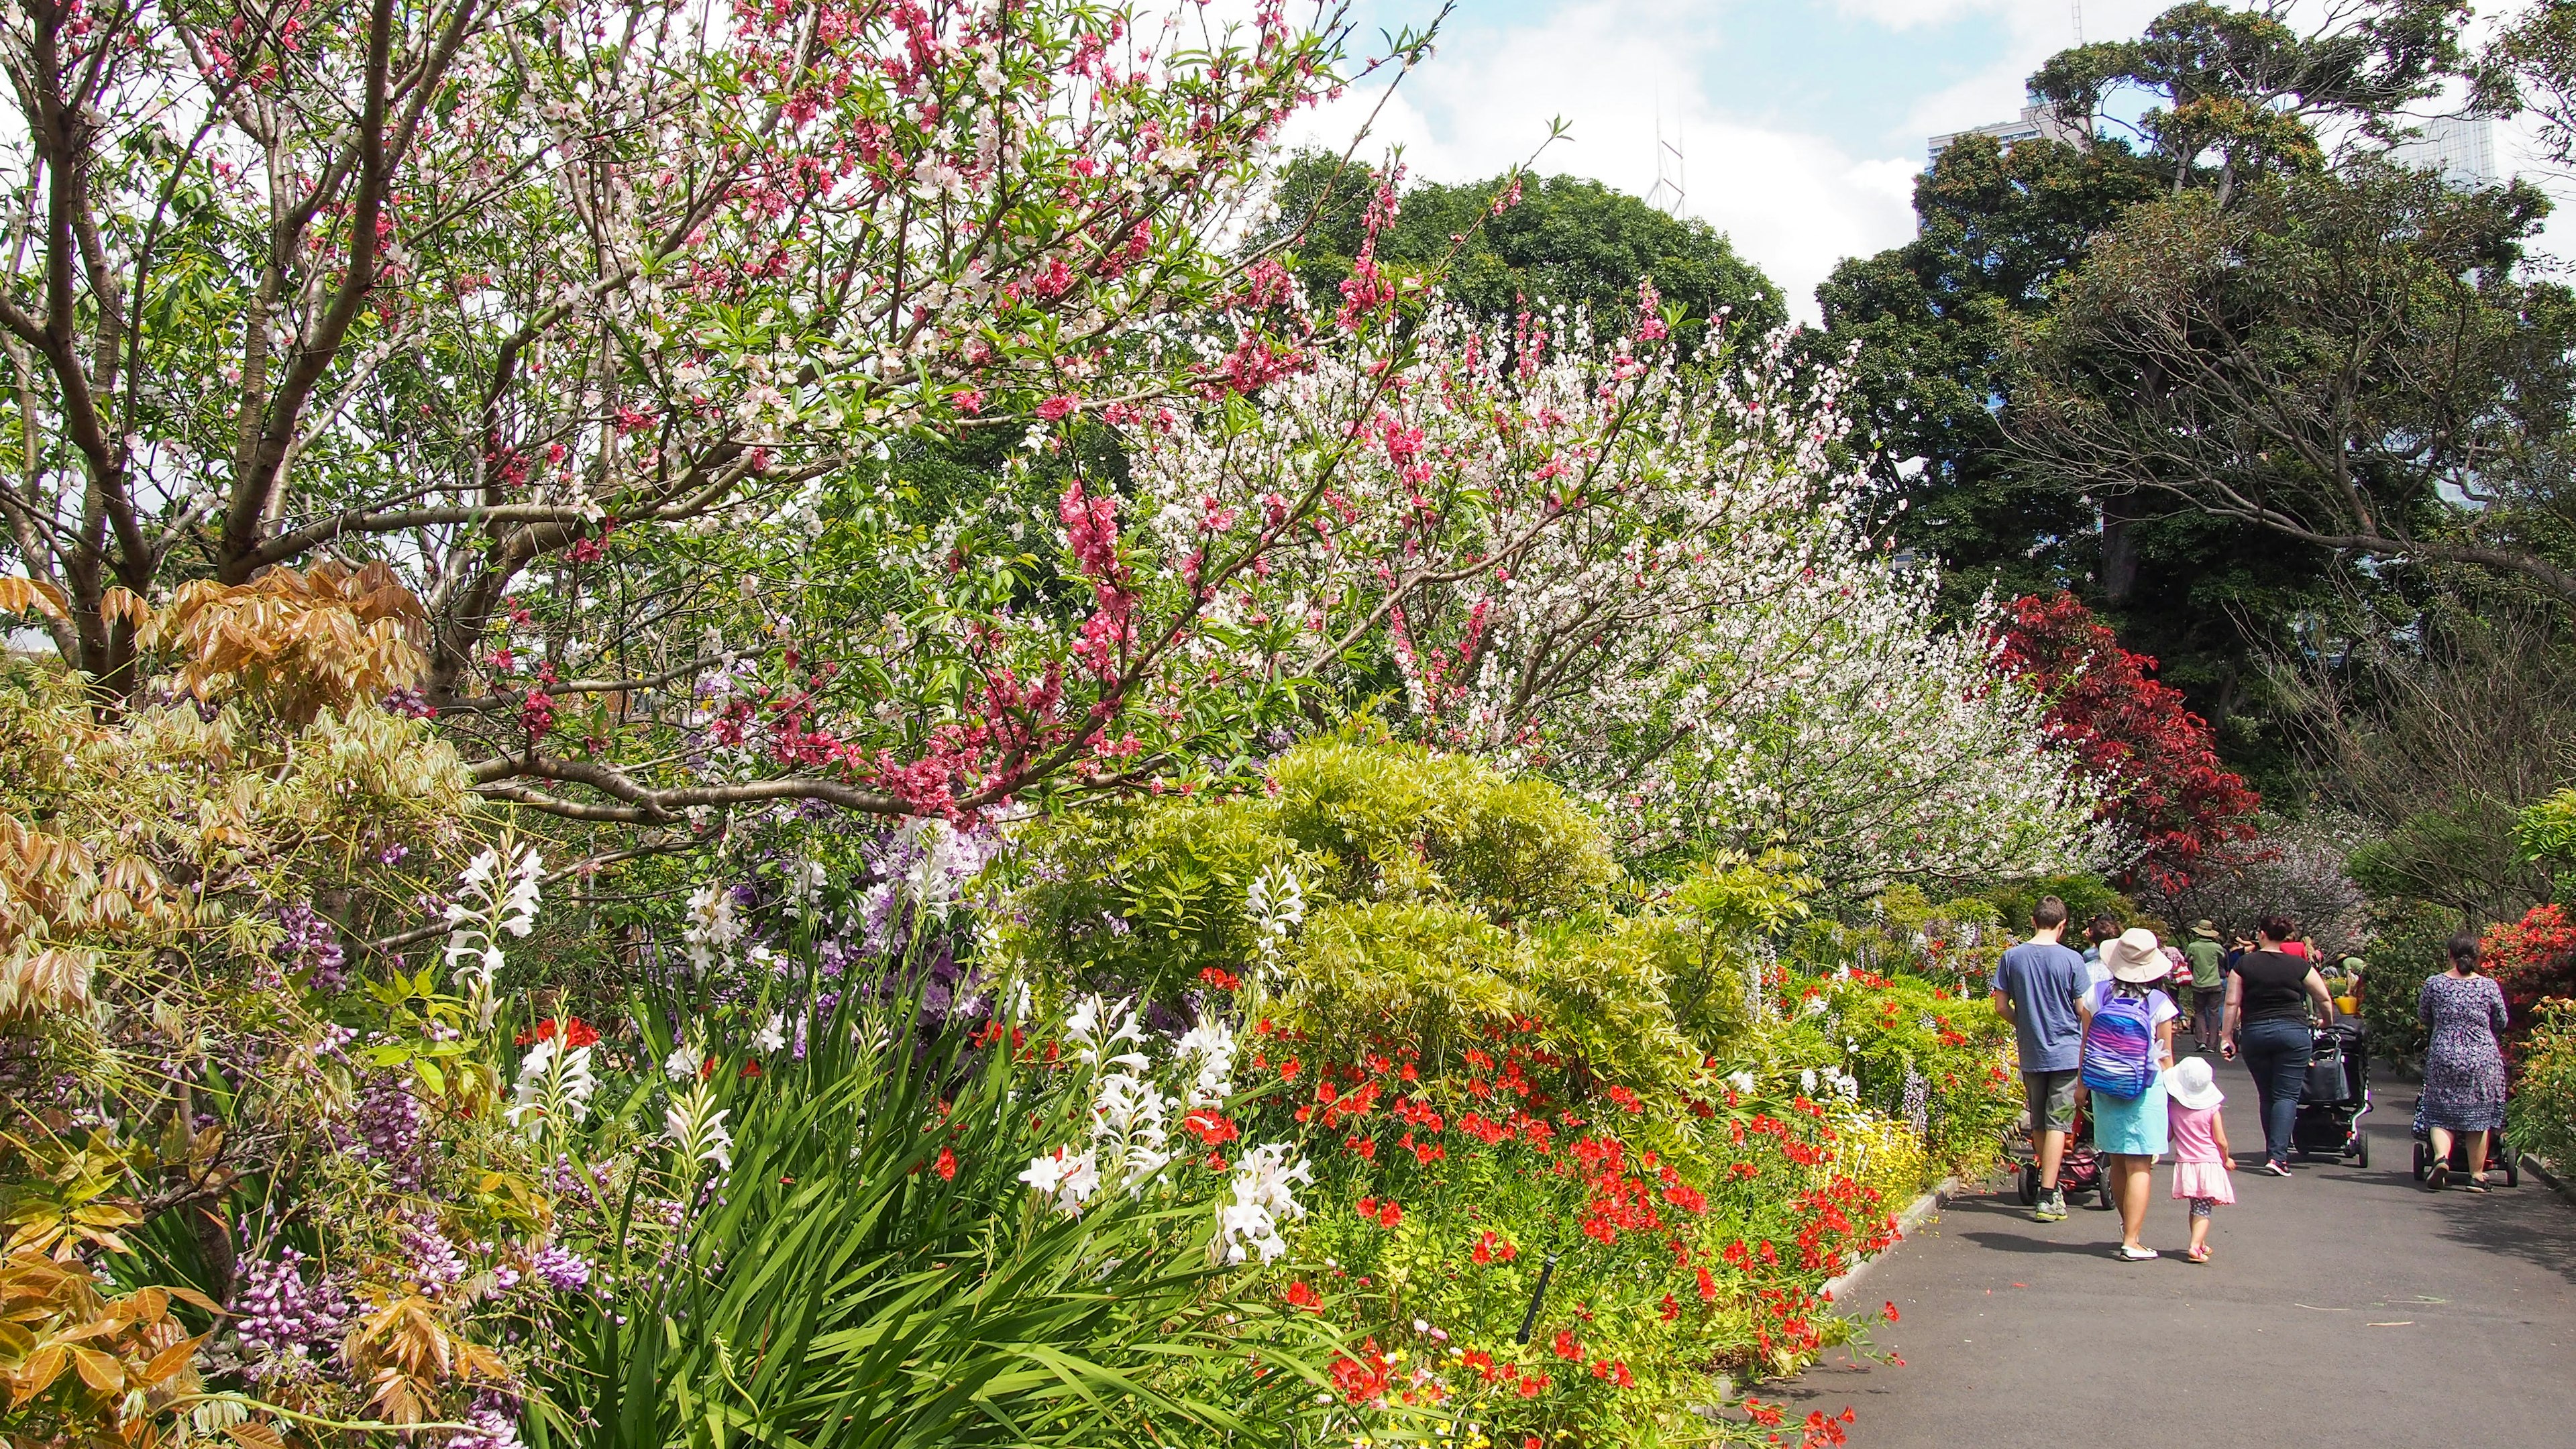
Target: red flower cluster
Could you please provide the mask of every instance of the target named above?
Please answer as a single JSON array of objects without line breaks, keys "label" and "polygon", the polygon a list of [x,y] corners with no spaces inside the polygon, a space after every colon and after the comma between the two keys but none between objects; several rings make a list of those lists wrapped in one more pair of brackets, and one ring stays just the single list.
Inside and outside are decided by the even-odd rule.
[{"label": "red flower cluster", "polygon": [[2536,1016],[2537,1005],[2544,996],[2576,996],[2576,922],[2561,905],[2551,904],[2533,908],[2517,922],[2492,924],[2485,930],[2481,945],[2483,957],[2507,999],[2511,1038],[2509,1047],[2517,1047]]},{"label": "red flower cluster", "polygon": [[1391,1385],[1388,1360],[1380,1353],[1372,1336],[1366,1341],[1358,1359],[1347,1356],[1338,1357],[1328,1370],[1329,1377],[1348,1403],[1357,1404],[1384,1398]]},{"label": "red flower cluster", "polygon": [[555,1040],[560,1032],[563,1050],[572,1050],[593,1045],[600,1040],[599,1031],[577,1018],[567,1018],[559,1020],[550,1018],[540,1021],[532,1030],[516,1034],[515,1041],[521,1048],[545,1041]]}]

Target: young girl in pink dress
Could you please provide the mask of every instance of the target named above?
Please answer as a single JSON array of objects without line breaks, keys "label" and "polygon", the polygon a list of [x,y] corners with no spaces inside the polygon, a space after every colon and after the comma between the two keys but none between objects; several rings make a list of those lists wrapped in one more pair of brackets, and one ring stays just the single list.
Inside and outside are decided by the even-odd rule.
[{"label": "young girl in pink dress", "polygon": [[2235,1202],[2230,1176],[2233,1166],[2220,1108],[2224,1098],[2204,1057],[2189,1056],[2163,1074],[2168,1100],[2168,1138],[2175,1160],[2173,1197],[2190,1203],[2190,1246],[2186,1257],[2193,1263],[2209,1262],[2208,1234],[2214,1205]]}]

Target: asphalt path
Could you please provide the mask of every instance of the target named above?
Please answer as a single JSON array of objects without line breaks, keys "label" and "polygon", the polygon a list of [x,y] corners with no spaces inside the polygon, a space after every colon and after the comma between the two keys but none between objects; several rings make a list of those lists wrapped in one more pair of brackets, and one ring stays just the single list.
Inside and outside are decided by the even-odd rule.
[{"label": "asphalt path", "polygon": [[[1853,1408],[1852,1449],[2042,1449],[2101,1444],[2320,1446],[2337,1449],[2464,1444],[2576,1446],[2576,1210],[2531,1176],[2486,1195],[2425,1191],[2411,1176],[2412,1084],[2380,1081],[2368,1118],[2372,1168],[2311,1161],[2285,1180],[2238,1170],[2236,1205],[2216,1209],[2210,1265],[2188,1263],[2186,1205],[2170,1198],[2171,1165],[2159,1165],[2145,1242],[2167,1256],[2141,1265],[2116,1261],[2117,1215],[2075,1204],[2062,1223],[2033,1223],[2010,1186],[1963,1195],[1873,1266],[1849,1296],[1898,1306],[1900,1321],[1873,1331],[1874,1358],[1836,1353],[1796,1382],[1755,1392],[1805,1413]],[[2226,1124],[2240,1163],[2259,1162],[2262,1144],[2252,1083],[2240,1066],[2219,1064]]]}]

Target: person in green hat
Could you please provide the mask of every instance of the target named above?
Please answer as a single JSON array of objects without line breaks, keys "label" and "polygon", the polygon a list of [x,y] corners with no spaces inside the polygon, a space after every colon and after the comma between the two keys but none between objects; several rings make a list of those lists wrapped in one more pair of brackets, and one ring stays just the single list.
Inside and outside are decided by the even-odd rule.
[{"label": "person in green hat", "polygon": [[2192,1005],[2189,1019],[2197,1052],[2213,1052],[2222,1033],[2225,990],[2223,978],[2224,952],[2219,931],[2212,919],[2203,918],[2192,923],[2183,951],[2190,964]]}]

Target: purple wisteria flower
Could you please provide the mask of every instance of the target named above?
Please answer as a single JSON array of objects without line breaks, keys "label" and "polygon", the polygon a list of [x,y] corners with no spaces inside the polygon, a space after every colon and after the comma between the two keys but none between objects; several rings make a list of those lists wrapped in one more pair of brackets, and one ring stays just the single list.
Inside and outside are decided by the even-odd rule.
[{"label": "purple wisteria flower", "polygon": [[355,1309],[335,1279],[323,1274],[308,1282],[303,1273],[304,1255],[292,1248],[284,1248],[277,1260],[248,1263],[234,1297],[234,1328],[244,1350],[249,1376],[260,1382],[302,1381],[312,1376],[319,1361],[333,1352]]},{"label": "purple wisteria flower", "polygon": [[407,1080],[397,1073],[371,1074],[360,1087],[357,1112],[360,1156],[385,1168],[389,1185],[400,1191],[417,1191],[426,1184],[429,1143],[424,1109],[411,1092]]},{"label": "purple wisteria flower", "polygon": [[549,1245],[535,1254],[531,1261],[531,1271],[558,1292],[575,1292],[587,1287],[593,1266],[576,1252],[558,1245]]},{"label": "purple wisteria flower", "polygon": [[286,936],[279,949],[279,960],[291,971],[305,971],[310,989],[334,995],[347,986],[345,953],[334,924],[307,900],[281,906],[279,912]]},{"label": "purple wisteria flower", "polygon": [[470,1265],[455,1245],[447,1239],[434,1220],[426,1214],[417,1214],[411,1219],[412,1227],[403,1234],[402,1242],[408,1256],[410,1273],[424,1295],[433,1298],[470,1275]]},{"label": "purple wisteria flower", "polygon": [[471,1430],[450,1433],[445,1442],[446,1449],[521,1449],[521,1441],[517,1433],[518,1407],[516,1401],[500,1393],[485,1391],[478,1394],[464,1421],[474,1426]]}]

